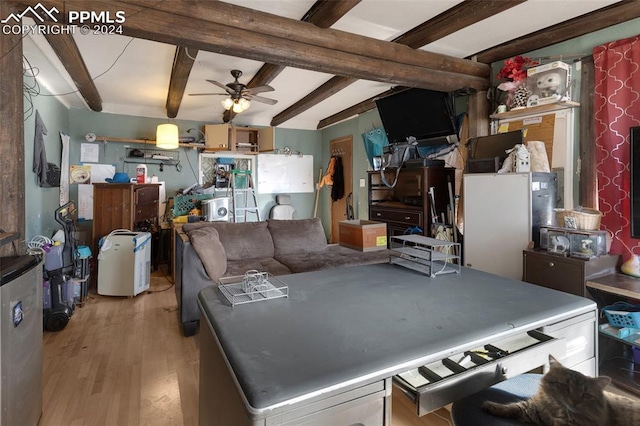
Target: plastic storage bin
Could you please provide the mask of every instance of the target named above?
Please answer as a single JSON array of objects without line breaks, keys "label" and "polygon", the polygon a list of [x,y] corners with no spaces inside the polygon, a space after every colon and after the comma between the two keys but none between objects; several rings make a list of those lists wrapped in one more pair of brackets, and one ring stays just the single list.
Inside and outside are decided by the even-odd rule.
[{"label": "plastic storage bin", "polygon": [[625,302],[618,302],[614,304],[604,307],[603,310],[610,324],[616,327],[627,327],[640,329],[640,305],[636,305]]}]

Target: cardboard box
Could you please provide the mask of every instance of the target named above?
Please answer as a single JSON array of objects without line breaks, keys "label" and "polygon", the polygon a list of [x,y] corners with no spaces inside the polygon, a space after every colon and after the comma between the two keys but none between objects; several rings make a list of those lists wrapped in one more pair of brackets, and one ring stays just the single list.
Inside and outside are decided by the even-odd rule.
[{"label": "cardboard box", "polygon": [[527,87],[531,93],[528,99],[527,105],[528,107],[553,103],[571,101],[571,66],[561,61],[555,61],[550,63],[530,68],[527,71]]},{"label": "cardboard box", "polygon": [[339,222],[339,245],[366,252],[369,251],[383,250],[387,248],[387,236],[386,223],[364,220],[348,220]]}]

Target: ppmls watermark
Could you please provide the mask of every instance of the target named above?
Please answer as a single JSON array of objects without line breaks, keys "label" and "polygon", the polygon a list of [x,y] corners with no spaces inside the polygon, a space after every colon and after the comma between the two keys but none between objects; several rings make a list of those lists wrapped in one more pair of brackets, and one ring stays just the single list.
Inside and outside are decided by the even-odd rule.
[{"label": "ppmls watermark", "polygon": [[[73,34],[77,32],[84,34],[123,34],[122,25],[126,19],[124,11],[103,11],[71,10],[67,12],[66,24],[52,25],[59,22],[59,10],[55,7],[48,9],[40,3],[33,6],[29,6],[19,13],[13,13],[0,21],[2,25],[2,33],[6,35],[17,35],[38,34],[42,35]],[[22,25],[22,17],[32,18],[36,23],[35,25]]]}]

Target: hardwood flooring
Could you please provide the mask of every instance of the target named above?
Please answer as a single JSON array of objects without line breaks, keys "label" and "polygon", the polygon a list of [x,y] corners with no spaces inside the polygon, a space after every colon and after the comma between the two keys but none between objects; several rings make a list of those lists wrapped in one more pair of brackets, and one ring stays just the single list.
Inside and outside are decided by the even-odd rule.
[{"label": "hardwood flooring", "polygon": [[[164,426],[197,425],[199,349],[197,337],[184,337],[178,324],[177,304],[173,287],[161,273],[155,272],[152,277],[150,291],[132,298],[100,296],[91,291],[88,299],[82,307],[78,307],[66,328],[58,332],[45,332],[43,356],[43,412],[39,426],[110,426],[143,425]],[[441,426],[450,424],[449,412],[444,408],[419,419],[415,414],[415,409],[404,396],[393,394],[392,426]]]}]

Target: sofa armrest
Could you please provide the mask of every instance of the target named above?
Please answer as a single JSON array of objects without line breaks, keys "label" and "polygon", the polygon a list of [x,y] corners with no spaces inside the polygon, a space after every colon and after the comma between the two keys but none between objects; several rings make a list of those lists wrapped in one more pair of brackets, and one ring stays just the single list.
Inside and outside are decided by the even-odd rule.
[{"label": "sofa armrest", "polygon": [[[192,240],[185,235],[179,235],[176,241],[176,296],[178,300],[179,319],[183,327],[185,336],[194,335],[200,316],[200,311],[197,305],[197,296],[200,291],[208,286],[215,285],[218,279],[224,275],[227,266],[224,248],[222,252],[203,251],[209,253],[207,262],[203,262]],[[215,244],[216,240],[220,245],[217,235],[213,236],[209,235],[209,244]],[[206,240],[201,240],[196,245],[207,245]],[[205,267],[205,263],[209,264],[210,274]]]}]

